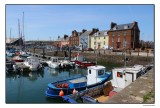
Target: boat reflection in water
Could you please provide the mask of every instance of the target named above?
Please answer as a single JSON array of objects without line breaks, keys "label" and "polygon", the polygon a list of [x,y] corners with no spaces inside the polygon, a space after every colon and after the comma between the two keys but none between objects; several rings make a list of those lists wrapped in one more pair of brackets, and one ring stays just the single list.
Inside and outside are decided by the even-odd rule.
[{"label": "boat reflection in water", "polygon": [[85,69],[80,69],[62,70],[57,70],[46,67],[41,71],[30,72],[20,73],[6,73],[6,103],[65,103],[61,100],[55,99],[49,99],[45,97],[44,91],[46,90],[46,86],[49,82],[53,81],[57,81],[68,78],[72,78],[78,76],[87,74]]}]

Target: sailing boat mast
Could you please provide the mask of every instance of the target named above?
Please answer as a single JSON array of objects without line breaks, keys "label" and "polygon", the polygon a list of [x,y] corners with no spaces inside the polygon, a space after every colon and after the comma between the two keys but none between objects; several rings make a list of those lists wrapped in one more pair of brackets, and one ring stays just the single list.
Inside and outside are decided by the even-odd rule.
[{"label": "sailing boat mast", "polygon": [[20,23],[18,18],[18,30],[19,34],[18,32],[19,38],[19,49],[21,49],[21,38],[20,27]]},{"label": "sailing boat mast", "polygon": [[10,41],[9,42],[11,46],[11,32],[12,28],[10,28]]},{"label": "sailing boat mast", "polygon": [[24,50],[25,48],[25,42],[24,29],[24,11],[23,14],[23,38]]}]

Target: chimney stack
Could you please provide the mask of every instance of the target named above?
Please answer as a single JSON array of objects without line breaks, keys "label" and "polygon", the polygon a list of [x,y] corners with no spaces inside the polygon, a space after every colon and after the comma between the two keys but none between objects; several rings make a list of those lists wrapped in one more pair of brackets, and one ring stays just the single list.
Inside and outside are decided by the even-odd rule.
[{"label": "chimney stack", "polygon": [[92,31],[94,33],[98,32],[100,30],[97,28],[93,28]]},{"label": "chimney stack", "polygon": [[133,21],[134,25],[138,25],[138,22],[134,21],[134,23]]},{"label": "chimney stack", "polygon": [[83,33],[87,31],[86,29],[83,29],[82,32]]},{"label": "chimney stack", "polygon": [[78,32],[75,30],[72,31],[72,36],[78,36]]},{"label": "chimney stack", "polygon": [[68,35],[65,34],[64,37],[65,41],[68,36]]},{"label": "chimney stack", "polygon": [[112,22],[111,21],[110,29],[111,29],[117,25],[116,23]]}]

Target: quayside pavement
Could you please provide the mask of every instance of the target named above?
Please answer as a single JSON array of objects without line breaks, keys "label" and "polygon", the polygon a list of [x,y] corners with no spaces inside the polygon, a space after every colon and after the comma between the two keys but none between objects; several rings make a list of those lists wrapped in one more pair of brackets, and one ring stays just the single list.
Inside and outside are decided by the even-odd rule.
[{"label": "quayside pavement", "polygon": [[146,73],[140,77],[134,82],[130,84],[130,85],[125,88],[120,92],[115,95],[111,98],[104,102],[104,103],[113,104],[154,104],[155,99],[154,98],[155,95],[154,84],[155,86],[154,81],[154,69],[149,70],[147,73]]}]

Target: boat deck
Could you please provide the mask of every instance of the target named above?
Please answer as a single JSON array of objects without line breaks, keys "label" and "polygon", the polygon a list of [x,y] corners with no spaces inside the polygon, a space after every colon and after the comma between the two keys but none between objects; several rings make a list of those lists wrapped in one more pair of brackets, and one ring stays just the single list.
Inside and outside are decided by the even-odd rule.
[{"label": "boat deck", "polygon": [[72,83],[76,83],[87,82],[87,81],[86,77],[82,77],[82,78],[75,79],[68,81]]},{"label": "boat deck", "polygon": [[97,100],[99,100],[97,101],[103,103],[109,99],[109,96],[106,96],[102,95],[94,98]]}]

